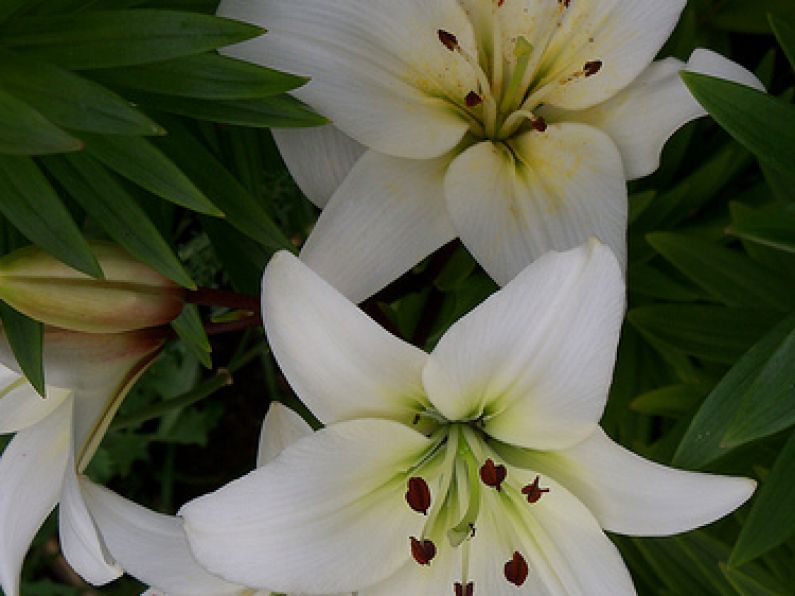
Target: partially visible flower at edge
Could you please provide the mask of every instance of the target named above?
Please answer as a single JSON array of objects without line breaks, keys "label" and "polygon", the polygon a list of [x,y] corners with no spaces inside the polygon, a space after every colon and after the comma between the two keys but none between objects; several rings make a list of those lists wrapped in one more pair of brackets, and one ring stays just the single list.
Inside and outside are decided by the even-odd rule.
[{"label": "partially visible flower at edge", "polygon": [[[36,533],[55,506],[59,504],[59,532],[63,554],[75,571],[92,584],[101,585],[119,577],[122,571],[109,555],[96,529],[79,484],[78,475],[88,465],[118,408],[129,390],[158,354],[166,339],[167,327],[126,333],[86,334],[45,327],[44,362],[48,383],[46,398],[41,398],[22,375],[0,365],[0,434],[16,433],[0,456],[0,584],[6,596],[17,596],[24,557]],[[16,363],[4,338],[0,338],[0,361],[16,369]]]},{"label": "partially visible flower at edge", "polygon": [[[154,512],[132,502],[82,476],[80,483],[87,503],[105,544],[115,560],[127,573],[152,586],[143,596],[301,596],[297,594],[276,595],[268,590],[256,590],[228,582],[212,575],[201,567],[192,556],[179,518]],[[290,409],[279,403],[272,403],[263,423],[257,461],[257,468],[267,464],[289,445],[312,433],[311,427]]]},{"label": "partially visible flower at edge", "polygon": [[267,34],[224,51],[236,57],[312,77],[310,83],[292,93],[332,121],[334,126],[273,132],[287,166],[306,195],[324,210],[301,253],[301,259],[355,303],[367,298],[456,236],[501,286],[547,251],[572,249],[594,235],[611,247],[623,264],[626,250],[627,206],[626,180],[640,178],[656,171],[665,141],[682,125],[706,114],[678,77],[683,68],[763,88],[757,78],[739,65],[709,50],[696,50],[687,64],[672,58],[651,63],[679,19],[686,0],[442,0],[427,2],[420,0],[222,0],[218,13],[267,27]]},{"label": "partially visible flower at edge", "polygon": [[193,554],[213,573],[244,584],[297,592],[358,591],[361,596],[397,596],[405,594],[510,595],[515,593],[616,596],[635,592],[619,552],[602,530],[635,536],[666,536],[707,524],[734,510],[749,498],[756,487],[754,480],[680,471],[647,461],[612,442],[597,424],[607,400],[624,308],[624,287],[621,270],[610,250],[594,240],[584,247],[542,257],[506,286],[452,326],[429,355],[390,335],[297,259],[283,252],[269,263],[263,281],[263,313],[271,348],[291,386],[326,428],[290,446],[266,466],[181,509]]}]

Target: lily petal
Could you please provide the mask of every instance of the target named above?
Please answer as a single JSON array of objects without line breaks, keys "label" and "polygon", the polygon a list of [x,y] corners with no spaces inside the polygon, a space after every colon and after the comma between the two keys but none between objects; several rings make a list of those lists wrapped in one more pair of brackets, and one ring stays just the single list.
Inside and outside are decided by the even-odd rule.
[{"label": "lily petal", "polygon": [[289,593],[324,593],[356,590],[383,580],[401,567],[410,556],[409,537],[418,535],[425,519],[407,506],[404,497],[407,470],[432,444],[427,438],[401,424],[382,420],[357,420],[333,425],[288,447],[271,463],[211,494],[187,504],[181,511],[192,550],[200,562],[213,573],[244,584]]},{"label": "lily petal", "polygon": [[249,0],[224,0],[218,11],[222,15],[259,24],[268,28],[267,34],[224,51],[239,58],[311,77],[311,82],[291,93],[330,119],[343,132],[364,145],[394,156],[419,159],[438,157],[453,148],[465,134],[470,125],[438,95],[454,94],[460,102],[470,90],[477,88],[477,77],[464,59],[447,49],[438,39],[438,30],[455,32],[461,44],[474,50],[474,34],[465,14],[455,0],[389,2],[362,0],[340,0],[331,4],[322,0],[264,0],[256,3]]},{"label": "lily petal", "polygon": [[[530,581],[543,585],[548,593],[557,595],[570,594],[609,596],[635,595],[635,591],[632,580],[617,548],[607,537],[590,511],[564,487],[549,478],[541,478],[542,485],[549,488],[550,492],[534,504],[520,503],[518,511],[514,516],[517,539],[521,542],[530,568]],[[519,484],[530,484],[535,478],[535,473],[523,472]],[[495,499],[495,495],[490,493],[486,498]]]},{"label": "lily petal", "polygon": [[101,585],[111,582],[122,575],[123,571],[108,552],[85,501],[78,480],[73,452],[71,448],[66,472],[64,478],[59,507],[59,533],[64,556],[75,571],[88,582],[94,585]]},{"label": "lily petal", "polygon": [[443,176],[449,160],[407,160],[390,157],[370,151],[359,160],[324,210],[301,253],[302,260],[354,302],[360,302],[396,279],[424,258],[456,236],[448,216],[443,196]]},{"label": "lily petal", "polygon": [[592,127],[580,124],[564,123],[549,126],[545,133],[528,132],[511,143],[511,149],[502,144],[484,142],[470,148],[452,162],[445,179],[445,192],[450,216],[463,242],[488,273],[501,285],[506,284],[534,260],[550,250],[564,251],[578,246],[594,235],[611,248],[621,263],[625,260],[626,246],[627,200],[623,169],[617,148],[607,135]]},{"label": "lily petal", "polygon": [[572,111],[551,109],[544,111],[550,118],[577,121],[592,125],[606,132],[615,142],[621,152],[627,179],[635,179],[651,174],[659,167],[661,153],[666,142],[680,127],[693,120],[706,115],[706,111],[698,104],[680,78],[679,73],[683,71],[696,72],[730,80],[762,90],[764,86],[750,71],[712,51],[697,49],[691,56],[687,64],[673,58],[655,62],[628,87],[606,102],[582,111]]},{"label": "lily petal", "polygon": [[642,536],[661,536],[679,533],[708,524],[728,514],[748,500],[755,490],[756,483],[750,479],[681,471],[649,461],[625,449],[612,440],[599,428],[593,435],[578,445],[559,453],[539,454],[534,465],[542,472],[551,476],[563,484],[584,502],[606,530],[623,534]]},{"label": "lily petal", "polygon": [[16,432],[29,427],[45,418],[57,408],[70,394],[69,390],[51,387],[47,386],[47,397],[43,399],[27,381],[24,376],[4,367],[0,363],[0,434]]},{"label": "lily petal", "polygon": [[285,448],[299,440],[312,434],[312,429],[299,415],[289,408],[278,402],[273,402],[270,407],[262,426],[260,437],[257,461],[257,467],[262,467],[279,455]]},{"label": "lily petal", "polygon": [[302,129],[272,129],[272,134],[287,167],[294,180],[307,198],[320,208],[324,207],[330,198],[343,181],[353,166],[365,151],[364,147],[331,125],[321,127]]},{"label": "lily petal", "polygon": [[41,422],[18,433],[7,446],[0,459],[0,539],[3,546],[0,558],[0,584],[6,596],[18,596],[21,567],[25,555],[37,531],[55,506],[58,500],[67,463],[70,434],[70,419],[71,402],[67,400]]},{"label": "lily petal", "polygon": [[511,444],[537,449],[560,449],[579,443],[593,432],[604,408],[611,379],[619,333],[624,310],[624,283],[618,264],[608,248],[594,240],[586,246],[564,253],[549,253],[530,266],[513,281],[452,326],[440,340],[424,371],[423,381],[431,401],[448,420],[481,419],[488,434]]},{"label": "lily petal", "polygon": [[96,523],[111,554],[127,572],[142,581],[172,596],[217,596],[240,593],[244,588],[225,581],[210,574],[199,565],[192,556],[179,518],[153,512],[85,479],[81,478],[80,486]]},{"label": "lily petal", "polygon": [[263,278],[263,316],[270,346],[289,383],[302,400],[322,422],[327,423],[354,418],[376,417],[410,421],[419,407],[426,402],[421,382],[422,369],[428,355],[389,334],[299,260],[287,252],[280,252],[272,259]]},{"label": "lily petal", "polygon": [[[551,85],[543,100],[546,104],[568,109],[584,109],[607,100],[629,84],[646,69],[673,31],[686,4],[686,0],[593,0],[588,2],[575,1],[567,11],[545,54],[547,57],[540,70],[543,75],[538,86]],[[572,79],[573,75],[584,70],[584,65],[599,61],[600,70],[592,76],[578,76]]]}]

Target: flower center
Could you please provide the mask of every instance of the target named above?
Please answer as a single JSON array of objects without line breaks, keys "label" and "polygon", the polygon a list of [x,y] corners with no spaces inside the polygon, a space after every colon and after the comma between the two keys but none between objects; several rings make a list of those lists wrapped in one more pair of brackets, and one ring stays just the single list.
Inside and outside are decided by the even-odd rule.
[{"label": "flower center", "polygon": [[455,32],[439,29],[437,33],[439,42],[449,51],[458,55],[469,64],[475,75],[478,87],[459,97],[445,96],[460,114],[470,122],[470,131],[476,138],[503,141],[528,131],[544,132],[548,129],[545,119],[538,112],[549,93],[559,86],[597,75],[602,69],[603,63],[598,57],[587,61],[581,67],[550,77],[550,73],[541,73],[549,47],[570,5],[570,0],[558,0],[557,8],[541,23],[536,26],[538,30],[516,35],[506,34],[502,25],[503,18],[501,14],[512,0],[492,0],[491,35],[485,35],[487,47],[482,43],[474,55],[461,45]]},{"label": "flower center", "polygon": [[[461,581],[453,583],[453,592],[458,596],[474,596],[475,584],[470,578],[469,565],[471,544],[481,538],[477,536],[477,526],[484,507],[488,507],[496,520],[509,516],[520,507],[529,507],[538,502],[550,490],[540,486],[540,476],[525,486],[514,477],[510,468],[496,460],[498,456],[489,447],[490,438],[482,421],[448,422],[435,413],[431,416],[437,423],[432,435],[434,443],[428,454],[412,468],[407,481],[406,502],[411,509],[427,518],[421,536],[409,536],[410,553],[418,565],[431,566],[440,549],[458,549],[461,558],[460,571]],[[502,571],[505,581],[517,586],[524,585],[530,572],[526,557],[522,554],[521,541],[515,533],[514,524],[507,520],[497,531],[504,539],[501,544],[487,544],[489,550],[504,548],[506,552],[506,562]]]}]

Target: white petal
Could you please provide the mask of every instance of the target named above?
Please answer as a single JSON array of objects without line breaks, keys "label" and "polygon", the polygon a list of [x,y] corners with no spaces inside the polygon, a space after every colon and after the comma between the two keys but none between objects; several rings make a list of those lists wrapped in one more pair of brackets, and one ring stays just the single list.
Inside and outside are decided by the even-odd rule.
[{"label": "white petal", "polygon": [[421,405],[426,403],[420,377],[427,354],[389,334],[294,256],[283,252],[276,255],[267,267],[263,280],[263,315],[269,342],[275,356],[288,381],[301,399],[322,422],[327,423],[353,418],[380,417],[411,420]]},{"label": "white petal", "polygon": [[706,111],[694,99],[678,74],[684,70],[720,77],[761,89],[762,85],[754,75],[739,65],[709,50],[695,50],[687,64],[673,58],[655,62],[628,87],[608,101],[583,111],[548,110],[550,117],[587,123],[608,133],[616,143],[621,153],[627,178],[636,179],[652,173],[659,167],[661,153],[666,142],[681,126],[695,119],[706,115]]},{"label": "white petal", "polygon": [[80,484],[95,521],[110,552],[125,571],[139,580],[173,596],[215,596],[240,593],[244,588],[212,576],[199,565],[192,556],[179,518],[153,512],[83,478]]},{"label": "white petal", "polygon": [[199,561],[212,572],[249,586],[268,587],[278,592],[321,593],[356,590],[384,579],[401,567],[410,556],[409,536],[416,536],[426,518],[408,508],[404,498],[407,469],[432,445],[427,438],[399,423],[377,420],[357,420],[333,425],[293,444],[272,462],[213,494],[189,503],[181,512],[190,544]]},{"label": "white petal", "polygon": [[27,381],[25,377],[0,365],[0,434],[4,434],[18,431],[28,427],[42,420],[57,408],[70,394],[69,390],[47,387],[47,397],[43,399]]},{"label": "white petal", "polygon": [[708,524],[728,514],[744,503],[754,492],[757,483],[750,479],[681,471],[646,460],[613,442],[599,429],[589,439],[561,453],[539,455],[536,467],[542,472],[550,475],[563,484],[584,502],[606,530],[629,535],[656,536],[675,534]]},{"label": "white petal", "polygon": [[611,381],[618,338],[624,310],[624,283],[616,260],[607,247],[593,240],[586,246],[564,253],[550,253],[537,261],[503,289],[492,296],[449,329],[430,356],[423,377],[430,401],[450,420],[471,420],[483,417],[486,432],[504,442],[536,449],[558,449],[574,445],[592,433],[602,413]]},{"label": "white petal", "polygon": [[[651,62],[673,31],[687,0],[591,0],[587,2],[574,0],[545,54],[541,70],[544,74],[539,84],[551,84],[551,92],[542,98],[546,104],[569,109],[584,109],[606,100],[631,83]],[[567,83],[561,83],[592,61],[601,61],[602,65],[598,73],[588,77],[579,77]]]},{"label": "white petal", "polygon": [[324,207],[330,198],[343,181],[353,166],[365,151],[364,147],[331,125],[316,128],[296,129],[272,129],[272,134],[282,156],[293,178],[306,197],[319,207]]},{"label": "white petal", "polygon": [[0,585],[7,596],[18,596],[19,578],[24,557],[37,531],[57,503],[67,462],[71,420],[71,404],[68,400],[41,422],[18,433],[5,449],[0,460],[0,542]]},{"label": "white petal", "polygon": [[383,0],[341,0],[331,3],[321,0],[266,0],[254,3],[249,0],[225,0],[218,10],[222,15],[259,24],[269,28],[267,34],[224,51],[239,58],[311,77],[310,83],[292,93],[332,120],[343,132],[366,146],[394,156],[420,159],[440,156],[454,147],[466,133],[469,124],[440,96],[449,95],[459,102],[478,85],[472,69],[458,53],[450,52],[438,39],[438,30],[454,32],[462,45],[474,51],[474,35],[463,11],[454,0],[387,2]]},{"label": "white petal", "polygon": [[443,177],[449,160],[403,160],[368,151],[357,163],[324,210],[301,253],[301,259],[354,302],[360,302],[399,277],[424,258],[456,236],[448,217],[444,200]]},{"label": "white petal", "polygon": [[74,456],[70,455],[64,479],[59,509],[59,530],[61,545],[64,556],[74,570],[87,581],[94,585],[103,585],[120,577],[124,573],[108,553],[84,499],[75,468]]},{"label": "white petal", "polygon": [[[634,595],[635,591],[630,575],[616,547],[604,534],[597,521],[584,505],[563,487],[550,478],[541,477],[540,485],[551,490],[533,505],[521,500],[513,517],[516,540],[522,544],[517,550],[525,557],[530,569],[528,585],[541,584],[550,595],[615,596]],[[535,479],[535,473],[521,473],[517,479],[516,470],[512,470],[514,479],[526,486]],[[510,557],[510,542],[505,542],[504,547]],[[495,499],[495,492],[485,495],[490,499]],[[509,520],[502,518],[503,525]],[[491,506],[493,512],[497,506]]]},{"label": "white petal", "polygon": [[452,163],[445,180],[445,189],[450,217],[462,241],[491,276],[502,286],[511,280],[531,262],[550,250],[564,251],[579,246],[593,235],[612,248],[621,263],[625,261],[627,209],[626,189],[620,155],[608,136],[594,128],[580,124],[565,123],[550,126],[545,133],[526,133],[514,142],[510,152],[504,144],[480,143],[467,150]]},{"label": "white petal", "polygon": [[272,460],[287,447],[300,439],[312,434],[312,429],[299,415],[289,408],[278,402],[273,402],[264,420],[260,435],[257,463],[257,467],[263,466]]}]

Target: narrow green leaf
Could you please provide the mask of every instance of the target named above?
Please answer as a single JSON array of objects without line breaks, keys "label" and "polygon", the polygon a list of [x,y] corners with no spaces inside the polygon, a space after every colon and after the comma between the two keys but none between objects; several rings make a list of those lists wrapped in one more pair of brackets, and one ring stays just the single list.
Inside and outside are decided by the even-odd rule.
[{"label": "narrow green leaf", "polygon": [[795,69],[795,14],[790,15],[791,20],[786,20],[774,14],[769,14],[768,17],[771,28],[789,61],[793,69]]},{"label": "narrow green leaf", "polygon": [[81,70],[133,65],[160,61],[200,53],[249,39],[262,34],[264,30],[255,26],[219,17],[185,12],[145,9],[98,11],[75,15],[39,16],[14,19],[13,25],[0,31],[4,45],[73,70]]},{"label": "narrow green leaf", "polygon": [[16,311],[4,302],[0,301],[0,320],[2,320],[4,333],[22,372],[40,395],[46,396],[45,383],[45,376],[42,357],[43,349],[43,324],[28,317]]},{"label": "narrow green leaf", "polygon": [[312,127],[327,124],[327,119],[313,112],[297,100],[287,95],[280,95],[255,99],[228,101],[211,101],[135,92],[128,95],[140,104],[167,112],[206,121],[245,126],[264,128],[275,128]]},{"label": "narrow green leaf", "polygon": [[211,356],[212,348],[202,323],[198,308],[194,305],[187,303],[180,316],[171,323],[172,328],[176,331],[178,335],[188,348],[197,358],[205,368],[212,369],[212,361]]},{"label": "narrow green leaf", "polygon": [[667,260],[696,284],[703,288],[718,300],[729,306],[779,310],[785,313],[795,307],[795,293],[791,284],[776,272],[766,271],[746,256],[740,253],[694,236],[678,233],[655,233],[647,236],[647,241]]},{"label": "narrow green leaf", "polygon": [[781,315],[777,313],[748,309],[695,305],[661,305],[641,307],[631,310],[628,315],[628,320],[639,329],[681,352],[702,358],[712,362],[732,364],[744,353],[773,325],[780,319]]},{"label": "narrow green leaf", "polygon": [[149,64],[113,69],[103,69],[92,73],[94,77],[106,83],[140,91],[165,95],[213,100],[234,100],[258,98],[284,93],[305,84],[308,79],[262,67],[215,53],[208,53]]},{"label": "narrow green leaf", "polygon": [[213,200],[215,204],[226,214],[227,221],[255,241],[275,251],[282,249],[293,250],[294,248],[257,199],[250,195],[214,156],[179,123],[174,121],[169,123],[170,134],[157,142],[164,150]]},{"label": "narrow green leaf", "polygon": [[707,398],[693,419],[673,459],[674,466],[697,469],[702,468],[730,452],[729,448],[720,443],[739,409],[746,394],[755,383],[769,360],[780,348],[782,344],[795,330],[795,316],[790,316],[769,332],[740,359]]},{"label": "narrow green leaf", "polygon": [[770,26],[766,14],[770,13],[795,18],[795,7],[791,0],[756,0],[752,2],[745,0],[726,0],[716,5],[707,12],[710,23],[716,27],[729,31],[748,33],[765,34],[770,32]]},{"label": "narrow green leaf", "polygon": [[721,563],[720,567],[722,572],[740,596],[780,596],[786,592],[785,588],[776,584],[778,583],[769,576],[765,576],[766,582],[760,579],[759,574],[753,574],[747,573],[745,569],[740,570]]},{"label": "narrow green leaf", "polygon": [[27,4],[31,4],[39,0],[2,0],[0,3],[0,23],[1,23],[10,17]]},{"label": "narrow green leaf", "polygon": [[643,263],[631,265],[628,275],[628,282],[631,293],[659,299],[670,302],[694,302],[706,298],[697,288],[690,286],[687,282],[674,279],[654,266]]},{"label": "narrow green leaf", "polygon": [[24,157],[0,156],[0,212],[27,238],[65,263],[91,276],[101,278],[103,274],[100,267],[71,215],[32,159]]},{"label": "narrow green leaf", "polygon": [[32,106],[53,122],[59,125],[78,130],[94,131],[110,134],[147,135],[162,134],[164,130],[124,99],[91,81],[55,66],[0,49],[0,78],[5,88]]},{"label": "narrow green leaf", "polygon": [[791,209],[780,208],[775,210],[765,211],[756,211],[751,214],[735,220],[728,232],[741,238],[790,253],[795,253],[795,212]]},{"label": "narrow green leaf", "polygon": [[682,72],[681,76],[694,96],[718,123],[737,140],[760,159],[776,169],[787,171],[795,168],[795,155],[792,150],[795,145],[795,106],[755,89],[735,83],[695,73]]},{"label": "narrow green leaf", "polygon": [[166,200],[200,213],[216,216],[224,215],[215,206],[172,161],[146,139],[137,137],[104,136],[92,135],[85,135],[88,152],[111,169],[133,182]]},{"label": "narrow green leaf", "polygon": [[104,167],[86,155],[76,154],[71,156],[45,158],[43,161],[49,171],[92,218],[117,242],[129,252],[159,272],[185,287],[193,289],[195,285],[169,246],[145,212]]},{"label": "narrow green leaf", "polygon": [[786,445],[779,455],[768,477],[757,494],[753,506],[732,552],[729,563],[733,566],[741,566],[782,543],[795,533],[795,507],[790,506],[795,500],[795,433],[793,433]]},{"label": "narrow green leaf", "polygon": [[75,138],[48,120],[38,111],[26,103],[0,88],[0,154],[25,155],[36,155],[76,151],[82,149],[83,145],[81,141]]},{"label": "narrow green leaf", "polygon": [[709,391],[709,385],[679,384],[658,389],[642,394],[631,402],[630,407],[633,411],[648,415],[678,418],[686,414],[696,407]]},{"label": "narrow green leaf", "polygon": [[721,442],[726,447],[733,448],[776,433],[795,424],[795,348],[795,330],[784,339],[762,368],[753,384],[749,386],[743,397],[741,406]]}]

